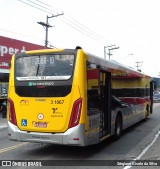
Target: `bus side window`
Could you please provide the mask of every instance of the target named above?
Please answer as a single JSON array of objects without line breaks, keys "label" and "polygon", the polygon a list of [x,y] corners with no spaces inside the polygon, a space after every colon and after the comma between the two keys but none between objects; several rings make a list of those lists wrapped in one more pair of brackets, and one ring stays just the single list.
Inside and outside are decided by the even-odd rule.
[{"label": "bus side window", "polygon": [[88,109],[96,108],[99,109],[99,94],[97,89],[92,89],[94,90],[88,90],[87,94],[88,92]]},{"label": "bus side window", "polygon": [[99,79],[99,70],[95,68],[90,68],[90,66],[87,70],[87,89],[88,101],[87,99],[88,103],[88,115],[91,115],[96,113],[99,112],[100,106],[100,94]]}]

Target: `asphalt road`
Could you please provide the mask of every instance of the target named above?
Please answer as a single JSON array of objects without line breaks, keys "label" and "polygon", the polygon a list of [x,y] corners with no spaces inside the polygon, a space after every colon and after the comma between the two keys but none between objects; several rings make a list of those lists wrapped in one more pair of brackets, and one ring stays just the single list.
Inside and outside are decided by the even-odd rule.
[{"label": "asphalt road", "polygon": [[[58,161],[58,166],[42,166],[41,168],[47,168],[70,169],[95,169],[100,168],[104,169],[108,168],[119,169],[127,169],[131,168],[141,169],[153,169],[160,168],[160,138],[159,134],[160,126],[160,103],[156,103],[154,106],[154,113],[150,116],[146,122],[143,121],[135,125],[124,131],[122,137],[118,141],[114,141],[110,139],[100,144],[92,146],[86,147],[71,147],[56,145],[47,144],[15,142],[10,140],[8,140],[6,124],[6,119],[0,119],[0,160],[3,160],[4,165],[8,165],[7,161],[13,160],[17,160],[21,163],[13,163],[18,166],[12,167],[17,169],[20,168],[39,168],[41,166],[36,167],[27,167],[28,163],[26,164],[23,160],[28,160],[32,162],[32,160],[38,161],[39,160],[44,162],[53,164],[54,160],[65,160],[63,161]],[[70,160],[71,164],[72,165],[73,160],[81,160],[76,163],[77,166],[66,166],[66,160]],[[135,160],[140,160],[138,164],[143,166],[131,166],[129,162],[135,162]],[[80,166],[84,164],[85,160],[92,160],[87,164],[91,164],[94,166]],[[107,166],[111,163],[117,163],[117,166]],[[36,165],[35,163],[29,163],[31,165]],[[157,168],[156,164],[157,162],[159,166]],[[36,164],[41,165],[41,162]],[[42,161],[44,160],[51,160],[49,161]],[[96,166],[98,165],[105,165],[103,166]],[[97,161],[99,160],[105,160],[103,161]],[[149,159],[151,161],[145,161]],[[7,166],[3,168],[8,168]],[[124,166],[121,164],[125,164]],[[110,160],[112,161],[105,161]]]}]

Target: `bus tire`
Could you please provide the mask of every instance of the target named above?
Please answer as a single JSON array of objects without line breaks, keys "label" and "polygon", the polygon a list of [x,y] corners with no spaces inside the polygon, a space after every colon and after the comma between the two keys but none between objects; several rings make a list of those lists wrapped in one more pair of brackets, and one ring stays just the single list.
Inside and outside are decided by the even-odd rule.
[{"label": "bus tire", "polygon": [[115,127],[114,139],[117,140],[121,137],[122,131],[122,118],[120,114],[118,112],[117,118],[116,116]]}]

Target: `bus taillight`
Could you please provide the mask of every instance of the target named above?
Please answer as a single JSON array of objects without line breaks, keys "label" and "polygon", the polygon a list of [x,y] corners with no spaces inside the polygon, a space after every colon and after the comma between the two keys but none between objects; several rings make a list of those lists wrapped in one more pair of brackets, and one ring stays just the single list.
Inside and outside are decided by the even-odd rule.
[{"label": "bus taillight", "polygon": [[82,104],[82,99],[81,98],[77,100],[74,102],[74,103],[71,115],[69,126],[69,128],[73,127],[79,124],[80,117]]},{"label": "bus taillight", "polygon": [[16,118],[14,105],[13,101],[9,98],[8,97],[8,102],[7,107],[8,105],[9,120],[12,124],[17,125],[17,121]]}]

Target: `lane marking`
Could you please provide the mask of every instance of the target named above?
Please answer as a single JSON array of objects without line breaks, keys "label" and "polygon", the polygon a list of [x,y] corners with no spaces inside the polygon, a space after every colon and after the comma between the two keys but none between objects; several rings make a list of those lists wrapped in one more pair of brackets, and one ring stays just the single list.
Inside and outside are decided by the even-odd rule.
[{"label": "lane marking", "polygon": [[153,109],[155,107],[159,107],[160,104],[153,104]]},{"label": "lane marking", "polygon": [[[130,162],[133,162],[137,160],[140,160],[141,158],[148,150],[157,140],[160,135],[160,130],[159,130],[156,135],[155,135],[153,140],[152,141],[140,154],[134,159],[132,159],[134,160]],[[127,166],[122,169],[129,169],[133,166]]]},{"label": "lane marking", "polygon": [[4,126],[0,126],[0,129],[5,128],[7,128],[7,125],[2,125]]},{"label": "lane marking", "polygon": [[0,154],[8,151],[13,150],[27,144],[29,143],[27,142],[13,146],[2,149],[0,149]]}]

